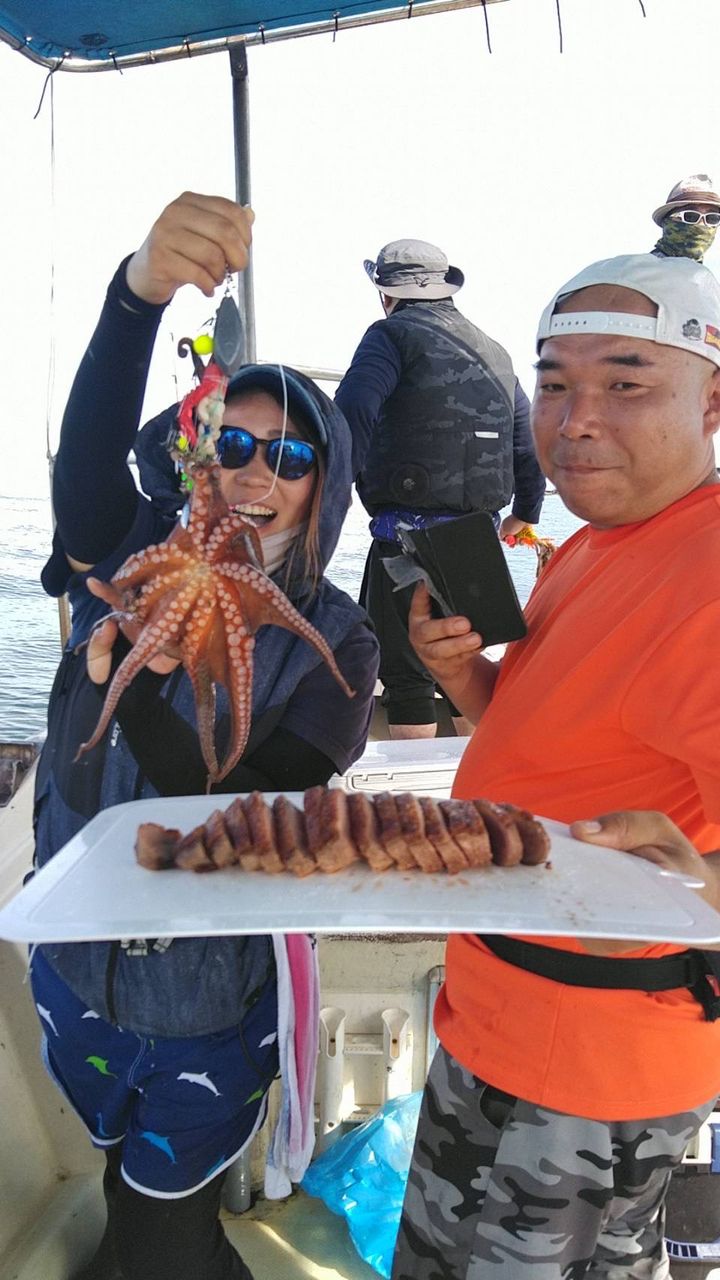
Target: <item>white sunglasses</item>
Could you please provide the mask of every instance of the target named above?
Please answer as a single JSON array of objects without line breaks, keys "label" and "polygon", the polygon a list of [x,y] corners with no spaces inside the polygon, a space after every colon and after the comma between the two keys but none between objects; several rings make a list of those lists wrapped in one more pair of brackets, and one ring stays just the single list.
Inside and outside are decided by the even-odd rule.
[{"label": "white sunglasses", "polygon": [[688,224],[694,224],[703,223],[709,227],[717,227],[720,223],[720,212],[702,212],[697,210],[685,209],[671,213],[670,216],[673,220]]}]

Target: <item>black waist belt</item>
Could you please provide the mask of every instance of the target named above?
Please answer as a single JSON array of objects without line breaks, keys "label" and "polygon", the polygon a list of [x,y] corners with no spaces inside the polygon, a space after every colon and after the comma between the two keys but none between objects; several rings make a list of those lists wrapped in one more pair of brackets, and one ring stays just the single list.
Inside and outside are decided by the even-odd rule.
[{"label": "black waist belt", "polygon": [[651,992],[687,988],[703,1008],[706,1020],[713,1021],[720,1017],[720,997],[718,993],[718,979],[720,975],[720,953],[707,953],[697,950],[689,950],[663,957],[642,959],[622,959],[579,954],[499,935],[477,934],[478,938],[495,955],[504,961],[531,973],[566,985],[605,989],[630,989]]}]

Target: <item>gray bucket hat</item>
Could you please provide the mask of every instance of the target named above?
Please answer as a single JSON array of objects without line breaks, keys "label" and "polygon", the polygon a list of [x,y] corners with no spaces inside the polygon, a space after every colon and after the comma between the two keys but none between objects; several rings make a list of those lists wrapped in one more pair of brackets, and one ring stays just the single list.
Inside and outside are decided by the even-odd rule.
[{"label": "gray bucket hat", "polygon": [[460,289],[464,282],[464,275],[457,267],[449,266],[447,257],[440,248],[427,242],[411,239],[401,239],[389,243],[382,248],[376,261],[364,260],[364,268],[374,286],[381,292],[390,297],[402,299],[440,300],[449,297]]},{"label": "gray bucket hat", "polygon": [[662,205],[653,212],[652,218],[660,226],[667,215],[676,209],[681,209],[693,204],[708,204],[720,208],[720,196],[714,191],[712,179],[706,174],[695,174],[680,180],[670,191],[666,203]]}]

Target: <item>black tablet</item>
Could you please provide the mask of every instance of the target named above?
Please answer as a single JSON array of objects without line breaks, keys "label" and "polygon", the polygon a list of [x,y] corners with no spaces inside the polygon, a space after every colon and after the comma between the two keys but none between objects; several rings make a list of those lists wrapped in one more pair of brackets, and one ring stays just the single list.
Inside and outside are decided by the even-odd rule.
[{"label": "black tablet", "polygon": [[473,513],[453,520],[443,521],[421,530],[398,529],[402,547],[430,577],[449,614],[466,616],[487,646],[522,638],[527,632],[525,620],[492,518],[487,513]]}]

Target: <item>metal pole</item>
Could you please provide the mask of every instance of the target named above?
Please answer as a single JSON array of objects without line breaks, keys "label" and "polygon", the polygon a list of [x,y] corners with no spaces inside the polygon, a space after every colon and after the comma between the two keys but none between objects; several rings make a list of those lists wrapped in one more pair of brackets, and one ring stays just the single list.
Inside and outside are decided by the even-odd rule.
[{"label": "metal pole", "polygon": [[[251,204],[250,171],[249,104],[248,69],[246,47],[244,43],[231,46],[229,53],[232,81],[236,192],[236,200],[243,205]],[[255,311],[254,298],[252,257],[240,279],[238,303],[243,320],[245,339],[244,363],[254,363],[256,359]]]},{"label": "metal pole", "polygon": [[[63,651],[70,637],[72,626],[68,594],[64,593],[58,600],[58,618],[61,647]],[[56,525],[55,513],[52,496],[53,488],[53,478],[55,458],[50,449],[48,441],[47,453],[50,501],[52,528],[54,533]]]}]

